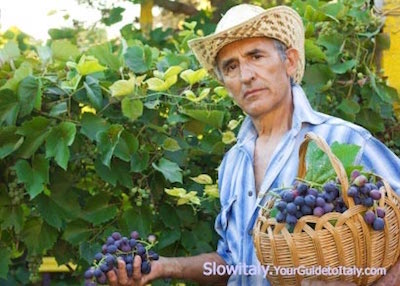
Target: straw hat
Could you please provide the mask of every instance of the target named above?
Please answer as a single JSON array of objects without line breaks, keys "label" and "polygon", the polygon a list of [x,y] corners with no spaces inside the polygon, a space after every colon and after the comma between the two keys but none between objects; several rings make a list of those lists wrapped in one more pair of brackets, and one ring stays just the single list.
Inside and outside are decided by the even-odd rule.
[{"label": "straw hat", "polygon": [[215,33],[211,35],[191,40],[188,43],[194,54],[202,66],[215,76],[214,67],[216,64],[216,57],[221,48],[228,44],[241,39],[255,37],[267,37],[279,40],[289,48],[295,48],[299,53],[299,60],[296,73],[293,78],[296,83],[300,83],[304,73],[305,60],[304,47],[304,30],[301,18],[297,12],[288,6],[277,6],[266,10],[258,6],[246,4],[241,4],[229,9],[217,25]]}]

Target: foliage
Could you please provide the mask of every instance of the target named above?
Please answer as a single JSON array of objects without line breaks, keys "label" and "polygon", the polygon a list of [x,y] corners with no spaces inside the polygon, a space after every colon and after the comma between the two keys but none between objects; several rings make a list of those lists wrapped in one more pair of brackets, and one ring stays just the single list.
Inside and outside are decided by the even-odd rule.
[{"label": "foliage", "polygon": [[[27,284],[29,273],[37,273],[34,262],[44,255],[55,256],[60,263],[74,261],[79,267],[72,280],[81,281],[82,270],[88,266],[101,241],[116,229],[125,233],[134,228],[143,234],[154,233],[160,238],[156,251],[162,255],[188,255],[212,251],[216,248],[217,237],[213,230],[214,219],[218,211],[217,168],[226,149],[235,142],[237,130],[243,116],[222,87],[201,69],[188,49],[187,41],[203,33],[195,23],[186,23],[180,31],[154,29],[147,38],[129,24],[121,30],[123,38],[98,44],[98,37],[91,43],[81,41],[76,30],[53,30],[49,43],[44,46],[37,45],[25,36],[7,33],[0,36],[0,117],[0,278]],[[339,1],[335,4],[314,0],[292,2],[303,17],[306,27],[307,68],[303,84],[314,106],[321,111],[342,117],[365,126],[380,137],[386,129],[385,139],[394,149],[400,147],[400,138],[393,137],[399,126],[393,114],[392,103],[397,97],[373,65],[374,50],[385,45],[385,36],[380,33],[381,19],[374,16],[364,1]],[[39,277],[30,275],[34,282]]]}]

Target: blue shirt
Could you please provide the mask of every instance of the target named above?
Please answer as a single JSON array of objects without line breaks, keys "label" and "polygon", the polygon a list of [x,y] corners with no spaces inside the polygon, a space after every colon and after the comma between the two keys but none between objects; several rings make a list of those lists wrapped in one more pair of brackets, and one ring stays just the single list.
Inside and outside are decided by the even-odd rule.
[{"label": "blue shirt", "polygon": [[254,172],[253,168],[255,143],[258,135],[249,116],[244,121],[240,129],[237,142],[225,155],[219,169],[219,181],[221,210],[216,219],[215,228],[220,237],[217,249],[217,253],[230,265],[237,265],[238,275],[231,275],[228,285],[270,285],[261,271],[258,275],[247,275],[252,267],[259,267],[252,238],[252,230],[258,215],[258,205],[264,205],[270,197],[266,193],[271,189],[289,185],[293,183],[297,174],[299,161],[298,156],[299,148],[305,134],[311,131],[324,138],[329,145],[336,141],[340,143],[355,144],[361,147],[356,159],[356,164],[364,165],[364,170],[369,170],[384,177],[396,192],[400,195],[400,159],[383,144],[371,135],[366,129],[341,119],[314,111],[308,101],[300,85],[293,85],[292,89],[294,109],[291,128],[282,138],[271,158],[260,189],[260,194],[256,196]]}]

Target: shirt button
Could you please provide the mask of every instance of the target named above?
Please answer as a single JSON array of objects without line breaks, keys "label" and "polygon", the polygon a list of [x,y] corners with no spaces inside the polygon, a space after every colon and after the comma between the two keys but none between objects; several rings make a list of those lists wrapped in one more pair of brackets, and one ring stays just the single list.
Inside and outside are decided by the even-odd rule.
[{"label": "shirt button", "polygon": [[252,191],[248,191],[248,196],[250,196],[250,198],[253,194],[253,192]]}]

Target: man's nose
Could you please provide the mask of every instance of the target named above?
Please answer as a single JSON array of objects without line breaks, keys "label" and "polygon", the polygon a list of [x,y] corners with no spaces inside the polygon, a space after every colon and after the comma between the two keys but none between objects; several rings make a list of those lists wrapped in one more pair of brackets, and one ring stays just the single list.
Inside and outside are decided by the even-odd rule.
[{"label": "man's nose", "polygon": [[240,78],[242,82],[243,83],[247,83],[251,82],[254,78],[254,72],[250,65],[246,64],[241,64],[240,67]]}]

